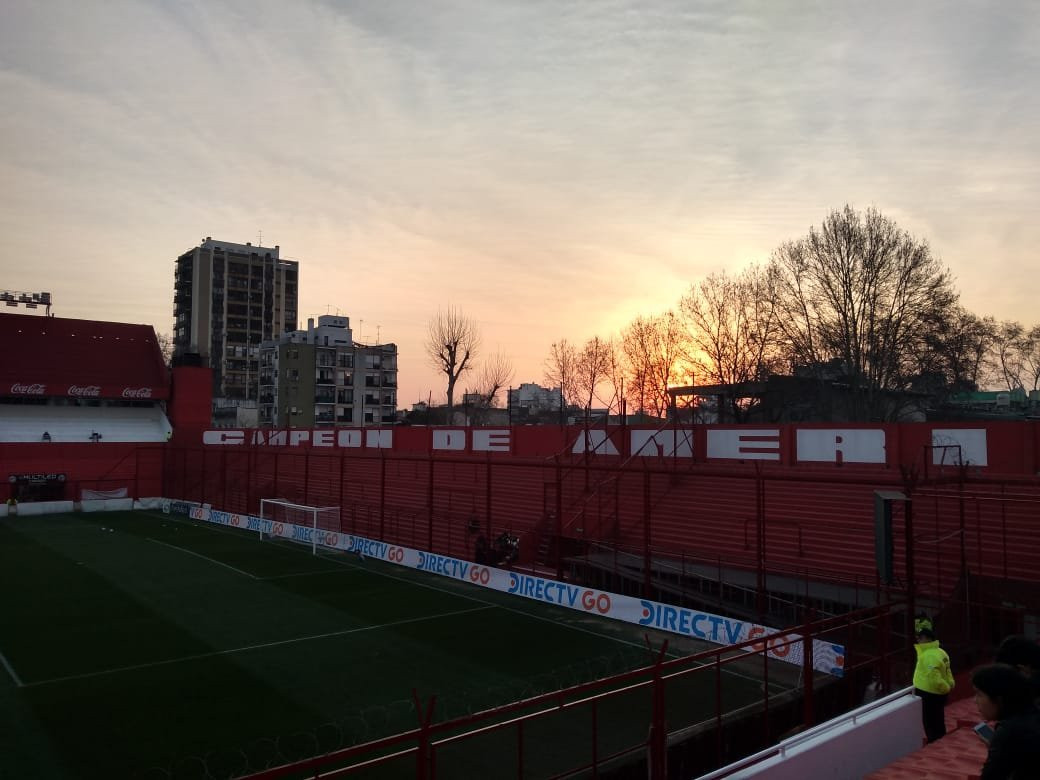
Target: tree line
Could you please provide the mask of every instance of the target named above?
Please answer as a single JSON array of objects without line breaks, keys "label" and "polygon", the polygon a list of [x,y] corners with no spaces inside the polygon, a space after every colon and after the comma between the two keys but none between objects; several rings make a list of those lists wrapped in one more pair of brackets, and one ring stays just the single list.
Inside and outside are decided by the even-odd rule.
[{"label": "tree line", "polygon": [[[859,212],[848,205],[832,211],[803,238],[781,244],[766,261],[732,274],[721,270],[691,285],[672,308],[660,314],[638,316],[618,333],[606,338],[595,336],[580,344],[562,338],[550,344],[543,381],[561,389],[567,406],[620,410],[623,397],[630,407],[663,417],[672,401],[667,388],[684,385],[735,385],[762,382],[772,375],[794,373],[821,381],[838,378],[846,389],[847,415],[858,420],[898,420],[900,406],[891,404],[892,395],[916,390],[940,401],[951,394],[981,387],[1040,390],[1040,327],[973,314],[963,307],[951,273],[932,252],[926,241],[916,238],[873,207]],[[432,319],[426,344],[431,363],[447,376],[448,409],[453,407],[456,382],[475,368],[480,335],[475,324],[454,308]],[[497,354],[475,373],[479,379],[465,392],[478,395],[490,405],[513,376],[508,360]],[[728,417],[741,421],[753,408],[754,398],[730,395]]]}]

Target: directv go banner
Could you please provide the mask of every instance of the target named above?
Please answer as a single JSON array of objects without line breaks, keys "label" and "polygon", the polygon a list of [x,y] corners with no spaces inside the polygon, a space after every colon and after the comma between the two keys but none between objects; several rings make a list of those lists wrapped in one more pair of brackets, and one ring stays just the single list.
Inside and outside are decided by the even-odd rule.
[{"label": "directv go banner", "polygon": [[[703,612],[583,587],[525,574],[476,564],[464,560],[393,545],[353,535],[276,522],[254,516],[223,512],[184,502],[171,501],[164,509],[200,520],[263,533],[293,541],[356,553],[409,568],[432,573],[533,600],[586,612],[722,645],[731,645],[764,636],[770,658],[800,666],[804,662],[801,636],[792,633],[780,634],[776,629]],[[843,675],[844,646],[813,639],[813,665],[816,670],[839,677]],[[749,652],[761,650],[761,643],[745,649]]]}]

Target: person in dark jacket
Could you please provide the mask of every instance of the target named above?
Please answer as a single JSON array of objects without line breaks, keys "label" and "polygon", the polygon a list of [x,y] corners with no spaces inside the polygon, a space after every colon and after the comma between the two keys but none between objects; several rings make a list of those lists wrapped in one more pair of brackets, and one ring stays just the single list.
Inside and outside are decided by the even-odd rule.
[{"label": "person in dark jacket", "polygon": [[1040,713],[1035,706],[1029,686],[1024,684],[1024,678],[1016,668],[1005,664],[994,664],[978,668],[972,676],[976,704],[983,719],[997,722],[994,734],[990,742],[986,761],[981,771],[980,780],[1040,780]]},{"label": "person in dark jacket", "polygon": [[1040,706],[1040,644],[1022,635],[1012,635],[1005,638],[998,648],[994,659],[996,663],[1006,664],[1015,667],[1029,682],[1035,702]]},{"label": "person in dark jacket", "polygon": [[951,671],[949,657],[941,648],[932,629],[922,627],[917,630],[915,649],[917,658],[913,679],[915,694],[922,699],[922,718],[927,742],[931,743],[946,735],[944,710],[948,695],[954,686],[954,679]]}]

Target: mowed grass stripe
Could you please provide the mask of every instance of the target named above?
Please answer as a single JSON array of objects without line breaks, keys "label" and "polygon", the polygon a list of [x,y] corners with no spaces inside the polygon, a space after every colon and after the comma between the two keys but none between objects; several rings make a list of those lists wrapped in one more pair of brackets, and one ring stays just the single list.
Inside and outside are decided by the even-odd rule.
[{"label": "mowed grass stripe", "polygon": [[[9,664],[16,669],[23,683],[54,676],[55,669],[65,673],[86,672],[102,667],[165,658],[171,654],[188,655],[209,650],[204,643],[166,620],[164,616],[140,600],[125,586],[113,582],[82,560],[74,559],[9,525],[0,552],[0,608],[4,616],[4,652]],[[78,545],[81,557],[97,559],[120,555],[121,544],[80,539]]]},{"label": "mowed grass stripe", "polygon": [[[202,641],[196,663],[165,663],[116,674],[98,674],[8,691],[30,705],[76,777],[126,777],[154,765],[171,768],[177,759],[220,749],[246,750],[259,739],[277,739],[334,720],[342,731],[364,740],[415,726],[412,689],[423,697],[438,694],[438,718],[501,704],[534,692],[582,681],[574,676],[643,665],[649,660],[639,627],[599,621],[533,602],[521,610],[515,597],[369,560],[359,565],[343,554],[315,556],[301,546],[264,542],[245,532],[158,515],[100,515],[34,519],[31,533],[66,553],[87,543],[104,572],[169,620]],[[64,643],[63,626],[59,620],[31,640],[38,646]],[[165,653],[157,658],[133,658],[129,664],[177,659],[194,653]],[[99,606],[99,600],[91,595],[79,605],[87,613]],[[244,577],[215,562],[258,574],[263,579]],[[266,643],[272,645],[252,652],[220,652]],[[108,670],[119,664],[105,663],[83,671]],[[12,777],[32,777],[32,771],[13,771]],[[54,665],[48,679],[68,668]],[[73,590],[66,597],[74,603],[82,594]],[[645,720],[636,719],[635,731],[645,730]],[[172,551],[148,538],[182,548]]]},{"label": "mowed grass stripe", "polygon": [[[142,673],[74,680],[58,685],[19,689],[19,695],[48,734],[52,749],[70,769],[67,778],[129,778],[142,776],[151,767],[169,768],[189,757],[204,757],[215,751],[232,751],[311,728],[327,719],[327,714],[258,671],[237,663],[233,657],[215,657],[189,668],[182,666],[157,667]],[[36,771],[31,759],[25,758],[23,767],[10,767],[10,777],[62,777]]]},{"label": "mowed grass stripe", "polygon": [[[263,544],[312,560],[316,557],[324,558],[348,570],[358,571],[440,593],[451,595],[485,605],[494,605],[503,610],[531,620],[552,625],[557,628],[586,634],[633,648],[646,649],[645,639],[629,639],[620,634],[645,633],[661,639],[670,638],[662,632],[629,626],[605,619],[591,621],[601,626],[600,630],[594,630],[578,624],[587,617],[561,607],[532,602],[524,609],[514,605],[524,601],[512,595],[481,588],[475,585],[407,569],[371,559],[362,564],[351,563],[353,557],[341,552],[325,550],[316,555],[310,549],[292,541],[273,539]],[[244,531],[198,521],[174,519],[173,523],[183,523],[200,531],[241,538],[245,536]],[[723,675],[755,683],[761,679],[757,674],[746,674],[729,665],[723,668]],[[775,678],[769,681],[770,691],[779,692],[793,687],[794,683],[786,685]],[[666,657],[678,658],[688,654],[673,649],[666,652]],[[153,517],[171,517],[152,513]],[[697,666],[704,666],[709,662],[698,662]]]},{"label": "mowed grass stripe", "polygon": [[[274,582],[258,584],[256,578],[244,577],[201,552],[155,544],[146,534],[156,528],[136,528],[137,534],[101,531],[110,520],[103,517],[91,523],[61,523],[46,537],[52,545],[75,548],[87,562],[54,556],[51,549],[27,539],[18,558],[37,574],[63,565],[75,578],[61,593],[50,592],[51,602],[37,598],[29,617],[35,620],[18,631],[36,661],[31,674],[12,658],[12,665],[20,667],[22,682],[71,678],[112,669],[164,663],[173,658],[194,658],[244,647],[293,641],[297,638],[334,633],[449,611],[472,603],[460,598],[416,596],[414,588],[400,583],[393,594],[362,571],[351,572],[346,583],[342,575],[334,582]],[[136,616],[146,610],[153,622],[181,629],[189,643],[171,642],[168,634],[135,619],[124,628],[126,611]],[[204,542],[214,537],[204,531],[195,538],[180,536],[177,540],[209,551]],[[55,638],[47,646],[61,649],[56,655],[40,650],[33,639],[49,634]],[[86,622],[82,632],[70,621],[75,615]],[[155,638],[156,651],[149,651],[149,638]],[[285,550],[275,549],[277,556],[286,561]],[[31,590],[42,590],[43,581],[32,584]],[[48,574],[45,579],[56,583],[61,577]],[[113,651],[108,644],[114,640],[120,645]],[[253,548],[253,539],[239,541]],[[291,565],[298,570],[300,563],[294,557]],[[78,647],[78,653],[68,653],[68,647]],[[24,586],[29,578],[17,577]]]},{"label": "mowed grass stripe", "polygon": [[255,580],[260,578],[255,575],[225,563],[177,545],[170,544],[150,537],[144,537],[149,541],[180,552],[197,557],[211,564],[223,567],[238,574]]},{"label": "mowed grass stripe", "polygon": [[[549,616],[512,606],[519,599],[508,594],[501,594],[466,583],[436,577],[437,585],[427,581],[435,577],[419,572],[413,573],[395,566],[371,559],[362,564],[352,563],[344,553],[325,551],[316,556],[310,550],[296,543],[280,540],[268,540],[264,545],[298,556],[328,560],[348,570],[395,581],[415,588],[419,588],[466,600],[486,606],[494,606],[524,618],[552,625],[559,629],[584,633],[604,640],[644,649],[645,643],[577,625],[575,617],[569,614],[562,608],[555,608],[540,603],[531,605],[533,609],[554,611],[555,615]],[[196,521],[173,519],[168,522],[182,523],[189,527],[217,534],[244,537],[242,531]],[[669,657],[681,657],[681,652],[668,652]],[[272,576],[261,578],[266,581],[284,578]],[[387,571],[390,567],[402,573],[397,574]],[[476,592],[488,597],[478,597]],[[293,573],[292,577],[301,576]]]},{"label": "mowed grass stripe", "polygon": [[478,607],[446,613],[425,616],[385,623],[308,636],[296,637],[289,639],[215,651],[188,656],[101,670],[83,674],[71,675],[21,684],[21,686],[30,688],[75,680],[109,675],[167,665],[183,663],[226,655],[269,649],[292,644],[307,642],[396,627],[408,624],[441,619],[486,610],[494,607]]}]

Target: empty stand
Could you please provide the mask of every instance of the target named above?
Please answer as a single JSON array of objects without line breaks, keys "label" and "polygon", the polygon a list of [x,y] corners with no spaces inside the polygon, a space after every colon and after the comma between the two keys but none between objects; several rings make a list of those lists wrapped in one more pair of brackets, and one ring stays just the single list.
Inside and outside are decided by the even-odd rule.
[{"label": "empty stand", "polygon": [[96,441],[102,443],[166,442],[170,436],[171,425],[160,407],[108,406],[60,406],[0,404],[0,442],[22,442],[79,443]]}]

